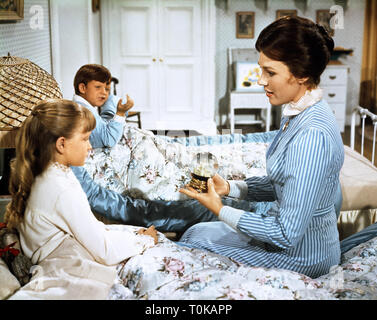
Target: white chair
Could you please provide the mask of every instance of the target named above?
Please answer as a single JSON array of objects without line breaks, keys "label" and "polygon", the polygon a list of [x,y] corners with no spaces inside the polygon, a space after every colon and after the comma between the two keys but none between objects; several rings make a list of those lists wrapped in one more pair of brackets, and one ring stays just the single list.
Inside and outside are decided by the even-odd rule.
[{"label": "white chair", "polygon": [[[230,112],[229,116],[231,133],[234,133],[235,127],[236,124],[251,125],[260,125],[264,128],[266,132],[270,130],[271,120],[271,106],[265,92],[257,92],[237,91],[235,83],[236,69],[236,62],[258,62],[258,53],[256,49],[242,48],[234,48],[230,47],[228,50],[228,63],[230,67],[228,80],[229,96],[229,108]],[[238,109],[249,110],[249,119],[240,121],[235,119],[235,110],[240,110]]]}]

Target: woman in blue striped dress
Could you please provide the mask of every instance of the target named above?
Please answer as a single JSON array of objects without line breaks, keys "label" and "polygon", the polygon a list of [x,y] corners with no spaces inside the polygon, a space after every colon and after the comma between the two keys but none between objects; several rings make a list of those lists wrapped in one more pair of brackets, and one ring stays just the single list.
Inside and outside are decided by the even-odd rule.
[{"label": "woman in blue striped dress", "polygon": [[[197,200],[215,214],[222,221],[214,222],[205,222],[194,225],[185,232],[180,240],[182,244],[207,250],[230,257],[247,265],[287,269],[299,272],[314,278],[329,272],[330,267],[340,263],[340,247],[337,226],[336,203],[341,197],[339,175],[344,159],[344,152],[342,140],[333,112],[322,97],[322,90],[318,87],[320,76],[328,63],[334,43],[323,28],[307,19],[285,17],[272,23],[261,32],[256,43],[262,74],[259,84],[263,86],[271,104],[284,106],[280,129],[267,151],[267,175],[263,177],[254,177],[241,181],[227,181],[217,175],[208,181],[209,193],[197,193],[193,188],[181,189],[180,191]],[[250,200],[253,209],[249,212],[222,205],[221,196]]]}]

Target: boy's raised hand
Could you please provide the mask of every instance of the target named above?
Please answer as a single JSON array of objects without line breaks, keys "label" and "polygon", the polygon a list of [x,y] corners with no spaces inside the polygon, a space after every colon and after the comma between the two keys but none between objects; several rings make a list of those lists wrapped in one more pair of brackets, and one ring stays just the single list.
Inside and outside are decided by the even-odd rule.
[{"label": "boy's raised hand", "polygon": [[134,106],[134,102],[127,94],[127,102],[124,104],[122,104],[122,99],[120,99],[117,105],[117,110],[116,114],[120,116],[125,116],[125,113],[129,110]]}]

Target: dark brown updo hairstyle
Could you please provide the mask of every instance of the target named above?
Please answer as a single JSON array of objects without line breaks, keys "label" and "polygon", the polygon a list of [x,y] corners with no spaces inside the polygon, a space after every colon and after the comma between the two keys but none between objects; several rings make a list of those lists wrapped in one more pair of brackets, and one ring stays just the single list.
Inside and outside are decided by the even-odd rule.
[{"label": "dark brown updo hairstyle", "polygon": [[308,77],[306,84],[310,89],[314,88],[319,84],[321,75],[329,61],[334,47],[334,42],[323,27],[306,18],[298,17],[284,17],[275,21],[262,30],[256,42],[256,49],[264,54],[271,59],[283,62],[289,69],[292,74],[297,78],[304,78]]}]

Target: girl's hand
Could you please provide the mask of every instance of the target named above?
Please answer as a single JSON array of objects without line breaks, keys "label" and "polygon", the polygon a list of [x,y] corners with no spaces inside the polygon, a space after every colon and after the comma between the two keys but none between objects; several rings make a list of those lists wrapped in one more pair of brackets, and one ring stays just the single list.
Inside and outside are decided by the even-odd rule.
[{"label": "girl's hand", "polygon": [[149,228],[145,229],[143,228],[138,230],[137,234],[147,235],[152,237],[154,240],[154,244],[157,244],[158,242],[158,237],[157,232],[153,224]]},{"label": "girl's hand", "polygon": [[[216,192],[215,187],[214,181],[215,179],[215,175],[213,179],[209,178],[207,184],[208,188],[208,192],[206,193],[199,193],[194,189],[192,187],[182,188],[178,191],[186,195],[197,200],[203,205],[211,211],[217,216],[219,215],[220,211],[223,206],[220,195]],[[219,177],[227,183],[226,181],[219,176]]]}]

